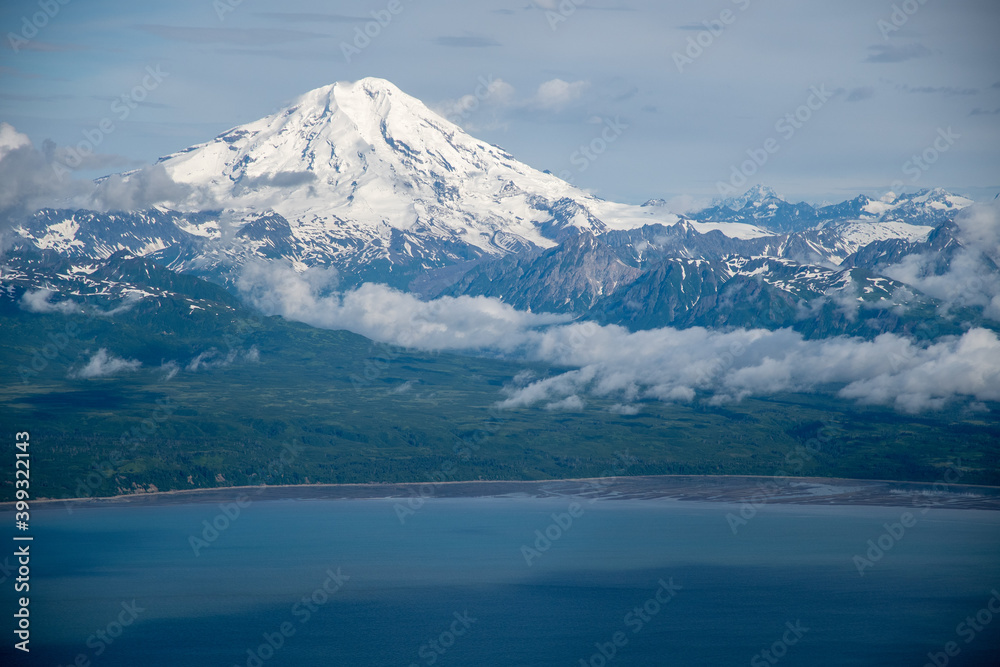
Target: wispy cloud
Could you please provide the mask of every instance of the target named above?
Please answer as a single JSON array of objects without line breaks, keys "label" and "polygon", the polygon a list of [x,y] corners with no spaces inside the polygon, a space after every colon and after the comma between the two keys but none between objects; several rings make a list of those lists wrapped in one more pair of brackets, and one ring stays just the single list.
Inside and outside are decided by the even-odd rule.
[{"label": "wispy cloud", "polygon": [[875,94],[875,89],[872,87],[855,87],[848,92],[846,99],[847,102],[857,102],[867,100],[873,98]]},{"label": "wispy cloud", "polygon": [[28,94],[4,93],[0,98],[4,100],[26,102],[52,102],[73,100],[78,99],[76,95],[62,94]]},{"label": "wispy cloud", "polygon": [[[144,100],[142,101],[132,100],[131,103],[144,108],[167,109],[175,108],[171,105]],[[113,102],[120,99],[120,97],[108,96],[102,96],[94,95],[90,98],[100,101]]]},{"label": "wispy cloud", "polygon": [[932,51],[925,46],[918,43],[913,43],[904,45],[884,44],[879,44],[868,47],[870,52],[865,61],[869,63],[896,63],[931,55]]},{"label": "wispy cloud", "polygon": [[[60,43],[41,41],[43,40],[34,39],[29,41],[16,41],[17,51],[30,51],[52,53],[79,51],[85,51],[92,50],[90,46],[73,43],[60,42]],[[13,50],[15,42],[9,39],[4,39],[2,42],[3,47],[9,50]]]},{"label": "wispy cloud", "polygon": [[[600,5],[590,2],[583,4],[583,0],[579,0],[579,2],[574,2],[575,10],[596,11],[622,11],[627,12],[636,11],[635,9],[620,2],[613,4]],[[535,7],[545,10],[554,11],[558,11],[566,6],[565,0],[532,0]]]},{"label": "wispy cloud", "polygon": [[482,36],[468,35],[466,36],[440,36],[434,39],[434,43],[441,46],[457,48],[480,48],[501,46],[501,43],[491,38]]},{"label": "wispy cloud", "polygon": [[87,379],[112,375],[128,372],[133,372],[139,369],[142,365],[140,361],[123,359],[108,353],[107,348],[100,348],[83,367],[78,370],[69,372],[71,377]]},{"label": "wispy cloud", "polygon": [[360,17],[347,15],[326,13],[288,12],[257,12],[253,15],[272,20],[291,22],[301,22],[312,23],[316,22],[339,23],[359,23],[370,21],[371,18]]},{"label": "wispy cloud", "polygon": [[962,88],[951,86],[911,86],[904,84],[900,88],[907,93],[920,94],[938,94],[948,96],[959,96],[974,95],[980,92],[980,88]]},{"label": "wispy cloud", "polygon": [[193,372],[228,366],[240,362],[257,363],[260,358],[259,350],[255,345],[246,350],[231,349],[224,355],[214,347],[199,354],[186,365],[186,371]]},{"label": "wispy cloud", "polygon": [[285,48],[271,48],[267,47],[251,48],[220,47],[213,49],[213,53],[221,55],[230,55],[254,57],[279,61],[289,61],[328,62],[330,58],[329,52],[320,50],[300,50]]},{"label": "wispy cloud", "polygon": [[227,44],[243,46],[253,46],[290,43],[305,39],[326,38],[330,36],[313,32],[282,29],[248,28],[207,28],[145,24],[134,26],[137,29],[170,41],[200,44]]},{"label": "wispy cloud", "polygon": [[[27,79],[36,79],[41,78],[40,75],[32,73],[26,72],[18,68],[5,66],[0,66],[0,76],[8,76]],[[5,94],[4,97],[10,97],[10,94]]]}]

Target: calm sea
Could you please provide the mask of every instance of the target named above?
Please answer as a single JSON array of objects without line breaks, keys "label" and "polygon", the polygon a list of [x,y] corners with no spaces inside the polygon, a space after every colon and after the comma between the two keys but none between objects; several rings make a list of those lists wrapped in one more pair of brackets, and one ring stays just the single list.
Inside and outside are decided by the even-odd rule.
[{"label": "calm sea", "polygon": [[[624,501],[575,502],[569,498],[431,499],[401,522],[394,500],[257,501],[239,509],[206,503],[160,506],[34,510],[31,550],[31,658],[13,650],[13,575],[5,575],[2,664],[126,666],[323,666],[714,665],[926,665],[1000,665],[1000,612],[1000,593],[1000,540],[1000,513],[934,509],[896,527],[905,508],[768,506],[733,531],[726,515],[739,510],[731,504]],[[14,518],[5,512],[0,519],[8,527]]]}]

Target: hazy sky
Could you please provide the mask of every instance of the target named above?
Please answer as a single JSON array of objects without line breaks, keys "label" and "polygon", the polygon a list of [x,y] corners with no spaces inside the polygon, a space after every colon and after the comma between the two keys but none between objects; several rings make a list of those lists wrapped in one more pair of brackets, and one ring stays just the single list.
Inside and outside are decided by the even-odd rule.
[{"label": "hazy sky", "polygon": [[[794,2],[787,0],[585,0],[489,1],[375,0],[360,2],[208,0],[149,3],[115,0],[5,0],[0,9],[0,116],[41,146],[46,138],[64,146],[99,137],[102,156],[85,176],[130,169],[272,112],[300,93],[335,81],[382,76],[434,108],[453,114],[472,134],[499,145],[533,167],[567,173],[573,182],[609,199],[632,202],[682,195],[711,199],[736,170],[755,171],[746,181],[766,183],[789,199],[836,200],[861,192],[877,193],[900,180],[907,188],[941,186],[985,198],[1000,188],[1000,3],[995,0],[840,0],[836,2]],[[462,112],[461,98],[478,93],[477,109]],[[583,161],[577,151],[593,141],[598,153]],[[933,164],[912,161],[923,153]]]}]

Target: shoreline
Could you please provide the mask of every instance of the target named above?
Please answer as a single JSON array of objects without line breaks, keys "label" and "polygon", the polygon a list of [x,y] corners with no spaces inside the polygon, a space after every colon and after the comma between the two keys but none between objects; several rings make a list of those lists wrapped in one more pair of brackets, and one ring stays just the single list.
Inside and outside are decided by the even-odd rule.
[{"label": "shoreline", "polygon": [[[813,505],[844,505],[898,507],[929,506],[939,508],[1000,510],[1000,487],[927,482],[808,477],[775,478],[770,476],[694,475],[648,476],[512,481],[489,480],[404,483],[375,483],[236,486],[177,490],[83,498],[38,498],[30,501],[36,509],[46,509],[62,503],[83,507],[109,507],[131,505],[155,506],[226,501],[245,495],[252,500],[291,500],[434,499],[520,497],[546,498],[572,496],[584,499],[686,501],[730,503]],[[0,503],[0,512],[14,510],[14,501]]]}]

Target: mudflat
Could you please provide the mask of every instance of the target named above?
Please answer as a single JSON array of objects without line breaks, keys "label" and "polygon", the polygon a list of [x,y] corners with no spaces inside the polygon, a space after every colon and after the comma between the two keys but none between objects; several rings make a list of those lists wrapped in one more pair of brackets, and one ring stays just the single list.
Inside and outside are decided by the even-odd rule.
[{"label": "mudflat", "polygon": [[[743,476],[637,476],[631,477],[522,481],[468,481],[412,483],[319,484],[301,485],[224,487],[77,499],[37,499],[33,504],[43,507],[48,504],[71,503],[82,506],[163,505],[182,503],[217,502],[245,495],[253,500],[306,500],[412,498],[541,497],[576,496],[589,499],[689,501],[762,504],[905,506],[1000,510],[1000,487],[964,485],[943,482],[932,483],[826,478],[786,478]],[[0,511],[13,509],[13,503],[1,503]]]}]

